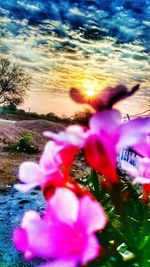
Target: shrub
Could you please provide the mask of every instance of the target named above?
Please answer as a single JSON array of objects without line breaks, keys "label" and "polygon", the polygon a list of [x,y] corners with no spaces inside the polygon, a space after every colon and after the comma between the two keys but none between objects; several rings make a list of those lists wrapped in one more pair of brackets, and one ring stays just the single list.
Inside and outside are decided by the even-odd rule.
[{"label": "shrub", "polygon": [[7,144],[7,146],[3,149],[6,151],[11,153],[18,152],[18,153],[22,152],[30,154],[38,153],[39,152],[39,148],[34,146],[32,143],[32,135],[28,133],[24,133],[19,139],[16,143],[11,143]]}]

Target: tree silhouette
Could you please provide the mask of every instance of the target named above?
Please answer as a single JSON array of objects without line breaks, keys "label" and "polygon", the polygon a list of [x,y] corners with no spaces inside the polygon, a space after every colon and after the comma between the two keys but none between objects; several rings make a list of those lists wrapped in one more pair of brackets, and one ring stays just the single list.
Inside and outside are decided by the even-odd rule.
[{"label": "tree silhouette", "polygon": [[16,105],[18,105],[24,102],[24,98],[28,89],[29,89],[29,85],[31,84],[31,80],[25,73],[23,69],[20,65],[13,63],[12,65],[11,61],[5,58],[0,58],[0,104],[6,104],[13,103]]},{"label": "tree silhouette", "polygon": [[87,108],[81,111],[76,112],[72,117],[72,121],[76,123],[81,124],[87,126],[88,126],[89,120],[90,119],[92,115],[92,111],[89,109]]}]

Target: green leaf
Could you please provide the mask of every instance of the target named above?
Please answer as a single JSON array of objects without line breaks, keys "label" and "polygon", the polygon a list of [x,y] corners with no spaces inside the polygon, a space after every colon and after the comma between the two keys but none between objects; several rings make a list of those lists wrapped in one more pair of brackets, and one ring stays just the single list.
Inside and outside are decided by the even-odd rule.
[{"label": "green leaf", "polygon": [[100,187],[98,177],[98,175],[96,171],[92,169],[90,175],[90,180],[92,183],[94,191],[93,193],[97,200],[100,200]]}]

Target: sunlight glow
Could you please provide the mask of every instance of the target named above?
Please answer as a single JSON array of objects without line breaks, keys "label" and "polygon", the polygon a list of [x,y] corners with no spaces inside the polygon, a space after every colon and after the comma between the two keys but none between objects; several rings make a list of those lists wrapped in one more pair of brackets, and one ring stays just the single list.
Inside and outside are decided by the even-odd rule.
[{"label": "sunlight glow", "polygon": [[98,88],[98,85],[96,81],[88,80],[84,80],[83,82],[83,86],[85,95],[89,97],[94,97],[92,96],[96,95],[96,92]]},{"label": "sunlight glow", "polygon": [[84,93],[88,96],[94,96],[95,95],[95,91],[91,89],[90,91],[90,89],[88,90]]}]

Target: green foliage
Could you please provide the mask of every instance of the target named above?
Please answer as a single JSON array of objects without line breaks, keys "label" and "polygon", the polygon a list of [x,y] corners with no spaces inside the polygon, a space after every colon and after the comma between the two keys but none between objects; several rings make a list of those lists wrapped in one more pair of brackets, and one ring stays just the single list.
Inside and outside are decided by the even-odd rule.
[{"label": "green foliage", "polygon": [[92,262],[92,263],[87,266],[92,267],[148,267],[150,263],[150,234],[149,236],[150,228],[150,208],[149,203],[145,203],[140,197],[141,193],[142,193],[141,189],[134,186],[123,175],[120,178],[121,183],[117,185],[113,185],[111,189],[104,186],[104,183],[102,187],[99,181],[102,181],[103,177],[99,177],[97,173],[92,170],[90,175],[82,182],[85,186],[89,188],[92,193],[103,206],[108,216],[108,221],[107,225],[103,231],[98,233],[97,236],[102,247],[103,253],[101,258]]},{"label": "green foliage", "polygon": [[58,122],[59,121],[59,117],[52,112],[49,113],[45,115],[46,119],[51,121]]},{"label": "green foliage", "polygon": [[15,104],[12,102],[11,101],[8,105],[4,105],[2,108],[3,113],[8,113],[9,114],[10,113],[11,114],[17,111],[17,109],[16,104]]},{"label": "green foliage", "polygon": [[4,150],[10,153],[21,152],[28,153],[26,154],[31,154],[38,153],[39,151],[38,147],[35,147],[32,143],[32,135],[28,133],[26,133],[22,135],[16,143],[10,143],[5,146]]},{"label": "green foliage", "polygon": [[15,112],[15,114],[19,114],[23,115],[26,114],[25,110],[21,109],[17,109]]}]

